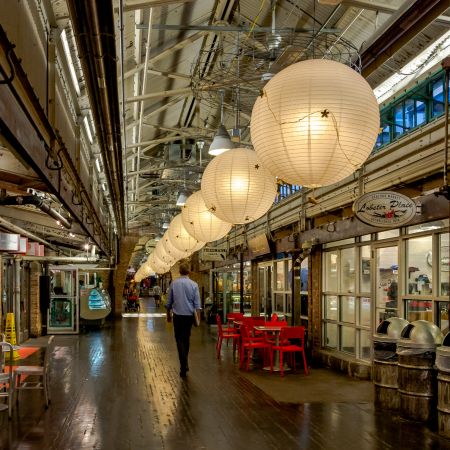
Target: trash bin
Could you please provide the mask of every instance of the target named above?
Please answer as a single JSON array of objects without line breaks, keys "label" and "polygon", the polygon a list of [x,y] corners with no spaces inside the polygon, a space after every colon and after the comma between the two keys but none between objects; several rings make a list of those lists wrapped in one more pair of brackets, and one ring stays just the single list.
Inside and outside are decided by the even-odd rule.
[{"label": "trash bin", "polygon": [[424,422],[430,422],[435,418],[437,390],[436,381],[436,371],[434,367],[436,355],[436,347],[442,344],[443,336],[441,331],[436,325],[424,320],[418,320],[406,326],[397,345],[398,362],[400,405],[400,412],[403,418]]},{"label": "trash bin", "polygon": [[373,379],[375,391],[375,404],[377,408],[392,410],[398,410],[400,407],[400,397],[398,391],[398,372],[397,341],[400,339],[402,330],[410,323],[406,320],[398,317],[393,317],[381,322],[377,329],[377,333],[373,335],[374,356],[373,369]]},{"label": "trash bin", "polygon": [[443,341],[442,346],[436,350],[436,366],[438,370],[437,382],[438,386],[437,406],[438,426],[439,434],[446,438],[450,438],[450,333],[447,333]]}]

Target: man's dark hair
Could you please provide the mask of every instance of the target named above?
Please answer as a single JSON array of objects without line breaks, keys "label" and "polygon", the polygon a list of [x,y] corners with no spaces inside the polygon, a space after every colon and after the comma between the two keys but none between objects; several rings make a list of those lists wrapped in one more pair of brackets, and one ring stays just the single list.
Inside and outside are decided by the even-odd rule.
[{"label": "man's dark hair", "polygon": [[190,272],[189,265],[185,263],[181,263],[179,269],[180,275],[188,275]]}]

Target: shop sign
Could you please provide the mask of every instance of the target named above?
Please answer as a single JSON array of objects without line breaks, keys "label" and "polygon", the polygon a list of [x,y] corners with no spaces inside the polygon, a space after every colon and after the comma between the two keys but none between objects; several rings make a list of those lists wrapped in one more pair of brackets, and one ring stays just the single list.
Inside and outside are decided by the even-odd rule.
[{"label": "shop sign", "polygon": [[365,194],[358,198],[353,205],[353,210],[359,220],[370,225],[380,227],[395,227],[402,226],[411,221],[416,213],[416,205],[414,201],[405,195],[390,191],[378,191]]},{"label": "shop sign", "polygon": [[203,247],[201,251],[200,259],[203,261],[222,261],[226,260],[227,256],[227,252],[225,248],[221,248]]}]

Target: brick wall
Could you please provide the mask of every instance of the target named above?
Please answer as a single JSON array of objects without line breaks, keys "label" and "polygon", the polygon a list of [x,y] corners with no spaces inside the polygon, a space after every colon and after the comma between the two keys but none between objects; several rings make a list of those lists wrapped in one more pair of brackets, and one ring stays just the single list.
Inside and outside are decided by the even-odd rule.
[{"label": "brick wall", "polygon": [[310,301],[309,308],[309,326],[308,335],[312,337],[312,342],[313,351],[321,348],[321,270],[321,252],[316,250],[311,252],[310,272],[309,281],[311,284],[311,294],[309,300]]},{"label": "brick wall", "polygon": [[41,274],[41,265],[36,262],[30,262],[30,312],[29,310],[30,317],[30,337],[36,337],[41,336],[42,332],[42,321],[40,309],[39,290],[39,278]]}]

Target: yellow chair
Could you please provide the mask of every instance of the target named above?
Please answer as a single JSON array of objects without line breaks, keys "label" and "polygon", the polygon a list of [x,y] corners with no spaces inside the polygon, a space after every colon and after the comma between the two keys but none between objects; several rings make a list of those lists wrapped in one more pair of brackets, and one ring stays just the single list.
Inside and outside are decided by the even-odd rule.
[{"label": "yellow chair", "polygon": [[17,402],[20,390],[39,389],[44,391],[45,403],[46,407],[48,407],[50,401],[49,388],[49,368],[54,346],[53,342],[55,336],[51,336],[48,340],[47,346],[45,351],[44,362],[42,366],[19,366],[15,369],[14,382],[15,389],[17,390]]}]

